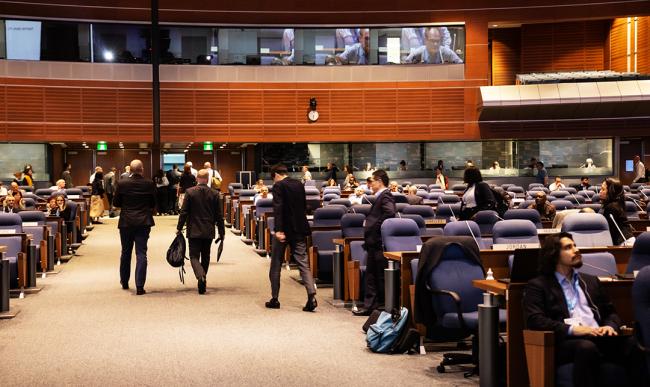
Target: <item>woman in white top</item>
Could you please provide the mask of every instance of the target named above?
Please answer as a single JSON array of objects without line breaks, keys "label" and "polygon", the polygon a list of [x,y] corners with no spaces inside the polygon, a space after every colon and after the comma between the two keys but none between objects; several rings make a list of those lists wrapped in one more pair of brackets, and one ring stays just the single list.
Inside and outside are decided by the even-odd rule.
[{"label": "woman in white top", "polygon": [[483,182],[480,170],[475,167],[470,167],[465,169],[464,176],[464,182],[468,185],[462,197],[460,219],[463,220],[470,220],[478,212],[484,210],[494,210],[496,203],[493,193],[488,184]]},{"label": "woman in white top", "polygon": [[309,170],[309,167],[305,165],[305,166],[302,167],[303,176],[302,176],[301,180],[303,183],[303,184],[307,181],[308,181],[312,180],[312,176]]}]

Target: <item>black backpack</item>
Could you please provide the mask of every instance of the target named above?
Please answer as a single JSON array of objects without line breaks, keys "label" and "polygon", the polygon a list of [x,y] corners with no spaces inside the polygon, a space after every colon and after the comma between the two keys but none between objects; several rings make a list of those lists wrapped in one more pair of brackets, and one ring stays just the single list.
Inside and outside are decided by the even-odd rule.
[{"label": "black backpack", "polygon": [[172,242],[167,252],[166,257],[167,260],[170,265],[175,268],[179,268],[179,276],[182,283],[184,284],[184,277],[185,271],[184,266],[185,262],[188,258],[186,256],[186,242],[184,236],[180,233],[178,233]]}]

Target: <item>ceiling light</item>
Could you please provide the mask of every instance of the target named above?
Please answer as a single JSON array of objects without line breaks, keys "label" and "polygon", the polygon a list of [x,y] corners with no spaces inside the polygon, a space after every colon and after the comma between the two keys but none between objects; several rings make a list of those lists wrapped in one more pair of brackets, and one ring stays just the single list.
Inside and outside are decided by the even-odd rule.
[{"label": "ceiling light", "polygon": [[114,55],[112,51],[107,50],[103,52],[103,57],[105,61],[109,61],[110,62],[114,60]]}]

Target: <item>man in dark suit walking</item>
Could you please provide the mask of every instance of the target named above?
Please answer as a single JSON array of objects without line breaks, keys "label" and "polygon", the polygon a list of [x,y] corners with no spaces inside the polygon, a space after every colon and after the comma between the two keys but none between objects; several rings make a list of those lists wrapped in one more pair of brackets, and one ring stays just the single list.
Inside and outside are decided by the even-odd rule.
[{"label": "man in dark suit walking", "polygon": [[121,208],[119,223],[120,236],[122,248],[120,262],[120,277],[122,288],[127,290],[130,276],[131,259],[134,243],[136,251],[136,281],[137,295],[142,295],[146,293],[144,289],[147,267],[147,245],[151,228],[154,224],[153,215],[156,207],[155,198],[156,187],[154,182],[143,177],[143,165],[141,161],[136,159],[130,163],[131,177],[118,180],[113,202],[114,207]]},{"label": "man in dark suit walking", "polygon": [[629,378],[629,385],[646,385],[647,381],[642,358],[633,336],[618,336],[621,322],[612,304],[595,276],[577,272],[582,265],[582,257],[569,233],[562,233],[546,237],[540,255],[540,275],[529,282],[526,287],[523,302],[526,325],[529,329],[555,332],[555,356],[557,366],[573,362],[573,382],[575,386],[597,386],[600,365],[603,361],[615,363],[625,367]]},{"label": "man in dark suit walking", "polygon": [[185,197],[177,225],[177,232],[181,233],[183,226],[187,224],[186,235],[189,241],[189,254],[192,267],[198,281],[198,294],[206,294],[206,277],[209,266],[212,241],[215,237],[215,225],[218,225],[220,241],[225,238],[225,229],[220,196],[217,191],[209,187],[210,175],[208,169],[201,169],[197,175],[198,185],[190,188],[185,192]]},{"label": "man in dark suit walking", "polygon": [[287,177],[287,167],[280,164],[272,167],[271,174],[274,181],[273,190],[273,201],[275,224],[274,228],[275,234],[272,244],[271,262],[269,276],[271,285],[272,297],[265,305],[267,308],[280,309],[280,304],[278,300],[279,295],[281,270],[285,249],[289,246],[294,259],[298,265],[301,277],[307,291],[307,302],[303,310],[311,312],[318,306],[315,298],[316,292],[306,253],[306,244],[305,239],[311,232],[306,216],[306,196],[303,184],[297,180]]},{"label": "man in dark suit walking", "polygon": [[364,243],[367,254],[366,280],[365,291],[364,307],[353,312],[354,315],[361,316],[367,316],[371,314],[373,310],[381,306],[384,301],[384,270],[387,265],[387,261],[383,255],[383,248],[381,234],[381,226],[384,220],[395,216],[396,210],[395,201],[393,196],[387,188],[389,181],[387,173],[383,170],[375,170],[372,175],[371,188],[376,198],[364,223]]}]

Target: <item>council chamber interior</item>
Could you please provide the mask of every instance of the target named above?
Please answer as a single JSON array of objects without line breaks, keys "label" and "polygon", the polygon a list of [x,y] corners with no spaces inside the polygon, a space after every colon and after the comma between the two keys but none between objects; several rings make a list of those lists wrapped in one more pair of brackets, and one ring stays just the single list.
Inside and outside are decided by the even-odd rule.
[{"label": "council chamber interior", "polygon": [[[306,3],[253,1],[231,4],[165,0],[121,2],[0,0],[0,258],[0,355],[14,360],[0,365],[0,384],[262,384],[412,384],[506,386],[557,386],[592,385],[576,376],[585,369],[565,357],[564,340],[579,339],[574,331],[539,329],[529,314],[530,287],[548,241],[567,231],[581,252],[580,274],[593,276],[617,313],[616,334],[634,344],[641,372],[633,372],[610,355],[588,364],[599,385],[643,385],[650,382],[650,223],[646,210],[650,194],[650,2],[642,1],[537,2],[528,4],[474,0],[453,4],[417,2]],[[182,173],[188,162],[198,171],[208,162],[219,175],[220,212],[226,227],[221,263],[213,245],[207,296],[197,301],[189,262],[184,280],[164,261],[182,206],[173,168]],[[139,298],[118,289],[120,211],[102,191],[97,200],[93,179],[98,171],[117,180],[130,177],[127,165],[141,159],[144,179],[156,181],[156,207],[149,245],[148,294]],[[309,317],[287,304],[304,298],[298,264],[288,251],[283,259],[280,314],[265,308],[275,231],[274,170],[286,165],[288,177],[303,182],[309,231],[305,254],[317,288],[318,310]],[[379,171],[386,171],[395,211],[381,225],[382,309],[402,329],[394,339],[409,344],[391,356],[378,353],[357,313],[365,308],[369,274],[366,226],[382,192],[375,190]],[[465,217],[466,206],[478,205],[473,172],[490,188],[494,206]],[[49,210],[61,190],[73,211],[65,220]],[[606,211],[613,182],[620,188],[621,219]],[[598,305],[574,287],[597,323],[601,323]],[[18,191],[18,215],[7,214],[8,198]],[[219,373],[205,372],[209,358],[219,359]],[[562,326],[573,327],[574,308],[568,308]],[[192,365],[169,364],[169,355],[187,358]],[[203,340],[182,341],[193,328]],[[37,356],[40,372],[27,362]],[[569,299],[552,299],[551,303],[570,304]]]}]

